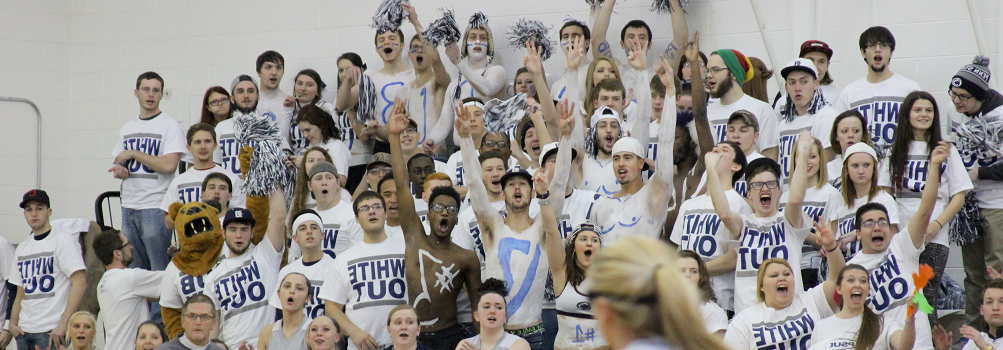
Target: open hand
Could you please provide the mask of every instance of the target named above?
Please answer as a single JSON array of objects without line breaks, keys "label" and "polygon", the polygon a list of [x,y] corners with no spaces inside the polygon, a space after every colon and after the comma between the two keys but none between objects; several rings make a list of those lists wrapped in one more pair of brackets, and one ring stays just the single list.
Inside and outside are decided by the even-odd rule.
[{"label": "open hand", "polygon": [[583,37],[577,37],[570,40],[567,55],[567,60],[568,70],[571,71],[577,70],[581,63],[583,59],[585,50],[584,39]]},{"label": "open hand", "polygon": [[821,222],[813,222],[816,230],[815,236],[816,234],[817,243],[827,252],[837,248],[838,247],[835,243],[834,233],[830,230],[831,220],[827,220],[823,225]]},{"label": "open hand", "polygon": [[559,113],[559,130],[562,137],[569,137],[571,134],[575,124],[574,112],[575,106],[575,102],[570,102],[566,99],[560,101],[556,107]]},{"label": "open hand", "polygon": [[462,138],[466,138],[470,136],[470,115],[467,111],[463,105],[454,107],[456,117],[455,124],[455,128],[458,134]]},{"label": "open hand", "polygon": [[656,72],[659,79],[666,88],[666,96],[675,96],[674,72],[668,60],[664,56],[660,56],[659,66]]},{"label": "open hand", "polygon": [[392,134],[398,135],[404,131],[409,124],[409,114],[407,108],[407,100],[396,99],[395,103],[394,103],[391,116],[387,123],[386,127],[389,133]]},{"label": "open hand", "polygon": [[535,42],[531,40],[525,42],[527,52],[523,59],[524,66],[530,73],[534,74],[543,74],[543,67],[541,58]]},{"label": "open hand", "polygon": [[625,41],[625,43],[629,52],[627,60],[631,67],[639,71],[643,71],[647,68],[646,63],[646,56],[647,48],[641,45],[637,38]]}]

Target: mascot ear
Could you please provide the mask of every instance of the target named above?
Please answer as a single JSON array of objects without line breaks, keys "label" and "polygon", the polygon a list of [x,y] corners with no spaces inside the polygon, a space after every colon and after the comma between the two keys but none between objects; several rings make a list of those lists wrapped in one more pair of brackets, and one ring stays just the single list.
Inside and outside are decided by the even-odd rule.
[{"label": "mascot ear", "polygon": [[168,213],[170,217],[172,220],[176,220],[176,218],[183,204],[179,202],[175,202],[175,203],[170,204]]}]

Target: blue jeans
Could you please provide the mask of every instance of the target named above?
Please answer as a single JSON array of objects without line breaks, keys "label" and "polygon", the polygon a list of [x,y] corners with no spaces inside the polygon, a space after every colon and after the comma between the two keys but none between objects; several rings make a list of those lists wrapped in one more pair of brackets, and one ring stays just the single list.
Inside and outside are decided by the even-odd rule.
[{"label": "blue jeans", "polygon": [[559,326],[557,319],[557,310],[545,308],[542,311],[542,320],[545,332],[544,333],[545,337],[543,345],[544,349],[553,349]]},{"label": "blue jeans", "polygon": [[[122,208],[122,232],[133,245],[133,256],[134,260],[130,265],[130,267],[163,272],[170,261],[167,250],[171,243],[171,231],[165,226],[163,210],[157,209],[136,209]],[[161,309],[158,302],[152,302],[150,308],[151,321],[161,322]]]},{"label": "blue jeans", "polygon": [[36,346],[43,350],[49,350],[49,332],[45,332],[43,333],[24,333],[23,335],[16,337],[17,350],[35,350]]}]

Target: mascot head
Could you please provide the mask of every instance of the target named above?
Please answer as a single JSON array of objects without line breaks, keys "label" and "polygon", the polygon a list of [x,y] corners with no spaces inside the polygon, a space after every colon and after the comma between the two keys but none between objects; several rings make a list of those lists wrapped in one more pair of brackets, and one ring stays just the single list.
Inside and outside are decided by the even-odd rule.
[{"label": "mascot head", "polygon": [[181,272],[193,276],[200,276],[209,272],[220,257],[225,239],[222,230],[219,217],[219,209],[206,203],[198,202],[191,202],[186,204],[174,203],[169,208],[169,214],[174,221],[179,244],[179,252],[171,259]]}]

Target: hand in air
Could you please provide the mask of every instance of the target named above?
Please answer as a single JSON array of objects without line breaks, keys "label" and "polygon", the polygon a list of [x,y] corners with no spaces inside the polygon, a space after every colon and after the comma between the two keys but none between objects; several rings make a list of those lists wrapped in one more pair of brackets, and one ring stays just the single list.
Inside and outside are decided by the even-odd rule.
[{"label": "hand in air", "polygon": [[404,131],[409,124],[409,114],[407,110],[407,100],[396,99],[395,103],[394,103],[390,120],[387,123],[386,127],[389,133],[392,134],[398,135]]}]

